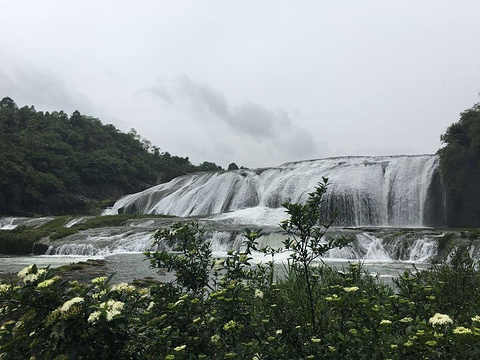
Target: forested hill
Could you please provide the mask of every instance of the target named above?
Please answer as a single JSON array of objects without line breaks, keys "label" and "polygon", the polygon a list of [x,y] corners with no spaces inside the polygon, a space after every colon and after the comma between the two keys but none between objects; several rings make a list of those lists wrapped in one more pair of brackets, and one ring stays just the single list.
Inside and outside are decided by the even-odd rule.
[{"label": "forested hill", "polygon": [[160,182],[168,181],[177,176],[192,172],[222,169],[214,163],[205,162],[197,166],[191,164],[188,157],[180,157],[161,152],[148,141],[137,134],[133,129],[127,134],[120,131],[112,125],[105,125],[98,119],[83,115],[76,111],[70,116],[62,111],[44,112],[35,110],[33,106],[19,108],[12,99],[5,97],[0,102],[0,214],[30,216],[36,214],[53,215],[79,213],[88,213],[103,200],[113,200],[126,193],[137,192]]}]

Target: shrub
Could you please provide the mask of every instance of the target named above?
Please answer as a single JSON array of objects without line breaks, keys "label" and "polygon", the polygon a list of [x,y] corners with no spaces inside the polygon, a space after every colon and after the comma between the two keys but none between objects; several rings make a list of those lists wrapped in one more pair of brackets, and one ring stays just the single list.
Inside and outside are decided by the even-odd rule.
[{"label": "shrub", "polygon": [[[252,266],[250,262],[253,251],[261,250],[274,256],[278,250],[257,248],[257,240],[262,232],[246,230],[244,243],[240,250],[230,251],[225,259],[212,259],[208,244],[202,241],[202,229],[197,223],[175,224],[171,228],[158,231],[155,236],[157,243],[169,243],[176,251],[147,254],[153,265],[175,271],[176,279],[170,283],[135,286],[128,284],[111,284],[111,278],[98,278],[89,283],[65,281],[55,276],[50,269],[39,269],[33,265],[21,271],[16,278],[0,285],[0,359],[67,359],[71,358],[118,359],[416,359],[472,359],[480,357],[479,271],[467,253],[458,251],[449,263],[434,266],[430,269],[402,274],[396,281],[396,289],[387,286],[363,271],[361,265],[353,263],[340,272],[325,265],[314,266],[310,258],[330,245],[303,235],[302,221],[290,216],[287,228],[291,235],[285,247],[291,250],[292,260],[284,266],[283,276],[278,276],[273,262]],[[295,207],[302,219],[310,219],[307,208]],[[326,231],[312,222],[307,222],[319,231]],[[308,247],[313,255],[299,253]]]}]

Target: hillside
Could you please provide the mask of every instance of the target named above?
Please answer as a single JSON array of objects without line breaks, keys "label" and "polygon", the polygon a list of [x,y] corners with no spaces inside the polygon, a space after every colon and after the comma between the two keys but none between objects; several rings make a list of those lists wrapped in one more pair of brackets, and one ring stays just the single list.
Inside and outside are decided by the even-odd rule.
[{"label": "hillside", "polygon": [[214,163],[205,162],[197,166],[191,164],[188,157],[173,156],[166,152],[162,152],[141,136],[133,129],[128,133],[123,133],[111,124],[104,125],[99,119],[84,115],[76,110],[70,117],[63,111],[44,112],[35,110],[33,106],[19,108],[12,99],[5,97],[0,102],[0,214],[31,216],[36,214],[55,215],[81,213],[90,213],[100,204],[116,199],[126,193],[136,192],[186,173],[222,169]]}]

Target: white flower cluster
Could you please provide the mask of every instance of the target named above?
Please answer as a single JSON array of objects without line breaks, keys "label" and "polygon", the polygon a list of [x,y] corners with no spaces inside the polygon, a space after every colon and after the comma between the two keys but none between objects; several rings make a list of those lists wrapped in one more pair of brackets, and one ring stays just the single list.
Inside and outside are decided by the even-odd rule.
[{"label": "white flower cluster", "polygon": [[264,295],[264,293],[260,290],[259,289],[255,289],[254,297],[261,299],[263,299]]},{"label": "white flower cluster", "polygon": [[220,335],[216,334],[212,336],[211,337],[211,342],[213,343],[217,343],[219,342],[221,338]]},{"label": "white flower cluster", "polygon": [[116,284],[110,289],[113,291],[124,293],[130,293],[135,291],[136,290],[135,286],[127,284],[128,283],[118,283],[120,284]]},{"label": "white flower cluster", "polygon": [[151,301],[149,304],[148,308],[147,306],[147,311],[151,311],[154,307],[155,306],[155,302]]},{"label": "white flower cluster", "polygon": [[[108,301],[100,304],[100,307],[105,310],[106,314],[106,319],[109,323],[116,316],[121,314],[122,309],[123,311],[124,304],[123,302],[112,300],[108,300]],[[96,311],[92,313],[91,313],[88,319],[88,323],[93,323],[97,322],[100,318],[102,314],[101,311]]]},{"label": "white flower cluster", "polygon": [[11,287],[11,285],[5,284],[0,284],[0,294],[3,294],[7,292]]},{"label": "white flower cluster", "polygon": [[352,286],[354,287],[345,287],[342,289],[346,292],[355,292],[359,290],[360,289],[356,286]]},{"label": "white flower cluster", "polygon": [[102,277],[98,277],[91,280],[92,284],[96,285],[100,285],[104,283],[106,281],[107,277],[103,276]]},{"label": "white flower cluster", "polygon": [[460,327],[456,327],[453,331],[454,334],[458,334],[462,335],[467,334],[471,334],[473,333],[471,329],[463,327],[464,326],[458,326]]},{"label": "white flower cluster", "polygon": [[24,283],[26,284],[32,282],[32,283],[38,280],[38,278],[46,272],[46,270],[44,269],[39,269],[35,272],[37,273],[32,273],[33,270],[35,265],[33,264],[23,269],[18,273],[18,277],[22,278]]},{"label": "white flower cluster", "polygon": [[72,305],[77,304],[84,302],[84,299],[81,297],[75,297],[67,301],[60,307],[60,311],[63,312],[68,312]]},{"label": "white flower cluster", "polygon": [[18,277],[23,278],[31,272],[33,268],[34,264],[31,265],[23,269],[18,273]]},{"label": "white flower cluster", "polygon": [[436,313],[434,316],[429,319],[429,323],[433,326],[449,324],[452,324],[453,322],[451,318],[448,315],[444,314]]},{"label": "white flower cluster", "polygon": [[60,279],[57,275],[56,277],[49,279],[45,280],[41,282],[37,285],[37,288],[46,288],[50,286],[55,282]]}]

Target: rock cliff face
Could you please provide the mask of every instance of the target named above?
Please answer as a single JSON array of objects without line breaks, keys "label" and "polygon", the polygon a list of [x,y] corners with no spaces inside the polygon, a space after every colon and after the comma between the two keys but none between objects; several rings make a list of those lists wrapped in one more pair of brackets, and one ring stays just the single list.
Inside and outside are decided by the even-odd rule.
[{"label": "rock cliff face", "polygon": [[104,214],[131,213],[166,214],[181,216],[206,215],[226,213],[234,219],[236,214],[243,216],[251,216],[251,223],[258,223],[254,217],[263,217],[282,208],[283,202],[304,202],[323,176],[329,178],[331,184],[323,205],[325,211],[337,210],[340,215],[335,225],[350,226],[445,226],[444,194],[438,170],[438,157],[434,155],[414,156],[343,157],[288,163],[275,168],[251,170],[240,170],[204,173],[184,176],[177,178],[168,183],[155,186],[142,192],[125,196]]}]

